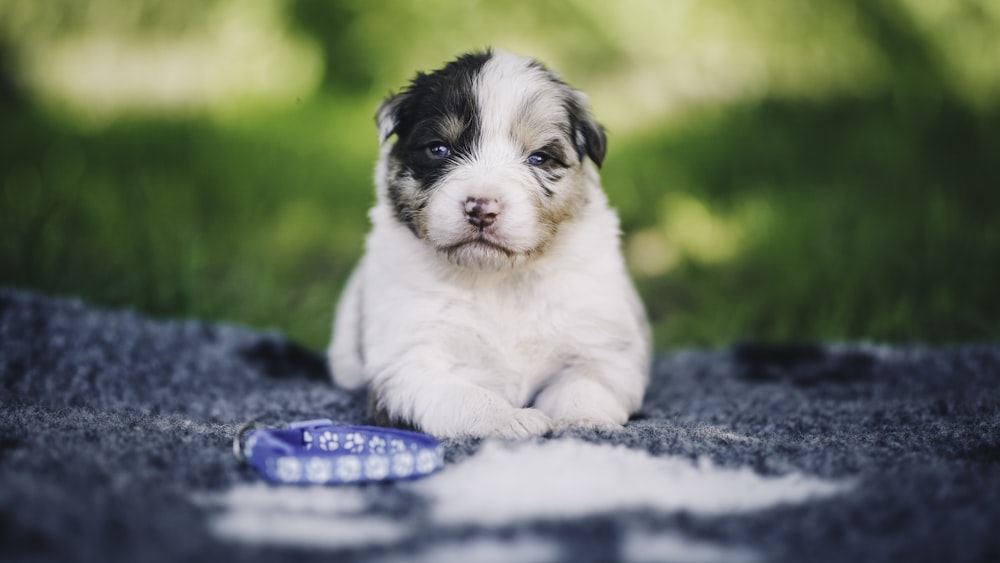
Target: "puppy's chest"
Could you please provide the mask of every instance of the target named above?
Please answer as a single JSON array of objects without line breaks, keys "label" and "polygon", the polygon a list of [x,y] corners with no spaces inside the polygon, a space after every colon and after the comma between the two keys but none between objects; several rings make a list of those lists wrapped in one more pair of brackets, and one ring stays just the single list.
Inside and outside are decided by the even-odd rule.
[{"label": "puppy's chest", "polygon": [[499,293],[469,294],[448,304],[446,308],[447,326],[447,338],[457,344],[451,349],[459,361],[484,368],[483,372],[499,374],[516,374],[520,378],[534,379],[547,377],[561,365],[566,357],[573,354],[571,340],[567,337],[572,315],[557,297],[512,291]]}]

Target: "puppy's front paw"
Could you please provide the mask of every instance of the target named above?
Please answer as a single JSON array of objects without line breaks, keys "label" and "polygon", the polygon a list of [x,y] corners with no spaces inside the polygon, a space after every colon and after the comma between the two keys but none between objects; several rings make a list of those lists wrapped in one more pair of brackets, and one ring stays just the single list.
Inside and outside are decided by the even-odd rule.
[{"label": "puppy's front paw", "polygon": [[553,427],[553,421],[548,415],[537,409],[531,408],[515,408],[511,407],[492,412],[489,416],[479,417],[467,427],[457,429],[456,435],[485,438],[490,437],[517,440],[539,436],[549,433]]},{"label": "puppy's front paw", "polygon": [[572,428],[602,429],[607,430],[620,429],[628,419],[628,411],[617,396],[604,386],[594,380],[583,378],[571,379],[567,378],[543,390],[536,399],[535,406],[550,416],[554,422],[554,428],[560,430]]},{"label": "puppy's front paw", "polygon": [[544,435],[552,430],[553,423],[549,415],[536,408],[515,408],[498,395],[480,388],[459,386],[446,393],[438,393],[435,402],[417,413],[412,423],[421,430],[441,438],[468,437],[494,437],[506,439],[521,439]]},{"label": "puppy's front paw", "polygon": [[553,422],[551,418],[540,410],[532,408],[517,408],[513,410],[513,415],[507,423],[502,423],[491,435],[502,438],[513,439],[521,439],[543,435],[551,431],[553,427]]}]

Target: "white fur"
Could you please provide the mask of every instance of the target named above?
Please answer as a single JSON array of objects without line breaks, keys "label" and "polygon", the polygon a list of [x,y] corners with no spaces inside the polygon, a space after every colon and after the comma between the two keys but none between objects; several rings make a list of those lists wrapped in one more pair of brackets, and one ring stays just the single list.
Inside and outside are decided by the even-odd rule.
[{"label": "white fur", "polygon": [[[648,376],[650,347],[645,313],[625,269],[619,246],[619,226],[616,214],[610,209],[593,165],[588,161],[574,163],[556,197],[578,196],[579,205],[553,229],[540,223],[546,201],[523,161],[536,145],[561,133],[551,122],[564,111],[543,95],[551,87],[523,59],[499,52],[484,66],[477,90],[485,135],[474,156],[451,170],[427,203],[426,233],[420,238],[396,217],[388,196],[387,176],[392,140],[384,143],[376,170],[377,203],[370,213],[372,224],[364,256],[340,300],[329,357],[335,381],[346,388],[369,383],[375,404],[394,420],[440,437],[471,436],[528,437],[570,425],[620,427],[640,407]],[[507,249],[507,253],[470,241],[470,228],[463,211],[469,197],[496,200],[502,210],[495,228],[481,236]],[[528,117],[515,115],[513,107],[528,97],[536,101]],[[460,245],[450,256],[442,249]]]}]

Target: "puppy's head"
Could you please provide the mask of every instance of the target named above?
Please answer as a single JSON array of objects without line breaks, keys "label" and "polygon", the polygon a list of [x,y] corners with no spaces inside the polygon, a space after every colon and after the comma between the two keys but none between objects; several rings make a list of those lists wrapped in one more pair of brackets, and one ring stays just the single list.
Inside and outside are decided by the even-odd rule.
[{"label": "puppy's head", "polygon": [[578,214],[598,181],[588,159],[599,167],[604,158],[606,143],[603,129],[587,115],[585,96],[567,85],[538,62],[502,52],[467,54],[431,74],[418,74],[408,88],[382,102],[376,117],[381,140],[386,143],[377,175],[381,198],[413,233],[452,263],[469,268],[493,271],[512,267],[545,251],[562,224]]}]

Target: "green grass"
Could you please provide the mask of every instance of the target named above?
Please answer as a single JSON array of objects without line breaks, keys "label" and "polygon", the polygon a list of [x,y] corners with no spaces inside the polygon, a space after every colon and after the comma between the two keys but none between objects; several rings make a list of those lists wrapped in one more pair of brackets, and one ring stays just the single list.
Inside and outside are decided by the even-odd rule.
[{"label": "green grass", "polygon": [[256,122],[222,126],[200,121],[125,123],[95,134],[72,133],[29,113],[10,120],[18,129],[4,163],[3,207],[0,213],[3,235],[0,284],[80,296],[106,306],[132,306],[162,317],[196,316],[280,329],[316,347],[329,329],[332,307],[340,285],[360,253],[367,222],[365,211],[372,199],[368,170],[375,148],[337,135],[329,124],[354,119],[326,108],[307,107]]},{"label": "green grass", "polygon": [[[892,342],[923,341],[935,343],[992,340],[1000,338],[1000,300],[995,298],[1000,277],[1000,225],[995,218],[1000,205],[1000,150],[997,117],[977,116],[959,105],[941,104],[934,115],[914,119],[899,115],[890,99],[813,104],[772,101],[761,105],[735,108],[715,119],[672,134],[631,141],[626,151],[638,168],[615,168],[606,181],[625,180],[640,188],[640,201],[659,201],[674,188],[671,182],[721,215],[740,215],[748,206],[766,209],[764,224],[745,230],[737,256],[717,264],[688,257],[666,275],[639,281],[656,325],[658,346],[721,345],[735,339],[787,341],[865,339]],[[627,230],[655,223],[657,205],[637,205],[634,199],[622,209]]]}]

